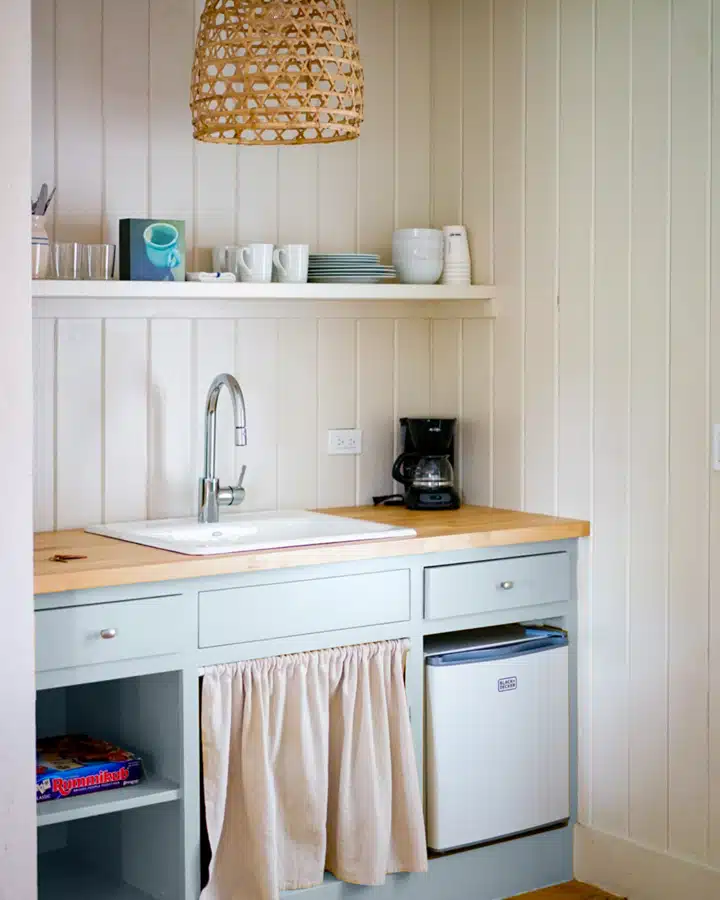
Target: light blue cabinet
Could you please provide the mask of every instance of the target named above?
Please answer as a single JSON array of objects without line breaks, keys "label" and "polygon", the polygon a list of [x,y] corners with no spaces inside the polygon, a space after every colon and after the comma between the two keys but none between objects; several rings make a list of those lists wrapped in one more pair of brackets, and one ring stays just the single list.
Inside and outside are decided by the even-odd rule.
[{"label": "light blue cabinet", "polygon": [[[416,750],[422,776],[423,742],[423,644],[425,636],[518,621],[550,622],[567,628],[575,657],[575,541],[557,542],[389,559],[41,596],[36,597],[37,722],[41,735],[81,730],[125,745],[142,754],[148,778],[138,787],[39,805],[39,900],[196,900],[200,890],[200,826],[199,677],[204,666],[241,660],[393,638],[410,639],[407,685]],[[324,885],[311,891],[320,900],[338,900],[361,894],[369,899],[495,900],[572,877],[572,833],[569,826],[432,860],[427,876],[392,876],[382,889],[343,885],[328,876]],[[574,760],[574,674],[571,717]],[[576,794],[573,764],[570,795]]]}]

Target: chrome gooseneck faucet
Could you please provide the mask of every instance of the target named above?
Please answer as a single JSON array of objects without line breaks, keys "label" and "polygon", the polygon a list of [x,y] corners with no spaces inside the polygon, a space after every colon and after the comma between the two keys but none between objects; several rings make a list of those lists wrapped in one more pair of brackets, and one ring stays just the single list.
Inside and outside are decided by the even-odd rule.
[{"label": "chrome gooseneck faucet", "polygon": [[217,406],[220,393],[223,386],[227,387],[231,397],[234,421],[235,446],[245,446],[247,442],[245,403],[241,387],[233,375],[225,373],[217,376],[210,386],[207,397],[205,419],[205,463],[204,473],[200,480],[198,521],[202,523],[217,523],[219,519],[219,506],[224,505],[239,505],[244,499],[245,491],[242,485],[246,468],[243,465],[237,487],[220,487],[219,480],[216,476],[216,456]]}]

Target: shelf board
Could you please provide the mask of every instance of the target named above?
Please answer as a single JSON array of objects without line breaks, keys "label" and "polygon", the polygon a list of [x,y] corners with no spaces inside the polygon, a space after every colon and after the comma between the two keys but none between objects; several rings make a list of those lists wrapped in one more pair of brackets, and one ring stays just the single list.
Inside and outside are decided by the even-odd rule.
[{"label": "shelf board", "polygon": [[494,316],[495,287],[482,285],[462,286],[383,284],[371,285],[349,284],[221,284],[112,281],[48,281],[32,282],[35,318],[155,318],[282,318],[307,316],[352,318],[365,316],[389,318],[449,317],[490,318]]},{"label": "shelf board", "polygon": [[156,777],[149,777],[137,785],[44,802],[37,804],[37,826],[50,825],[137,808],[175,801],[181,798],[181,790],[175,782]]},{"label": "shelf board", "polygon": [[38,855],[38,900],[152,900],[151,896],[121,881],[115,880],[85,867],[73,856],[66,851],[59,850]]}]

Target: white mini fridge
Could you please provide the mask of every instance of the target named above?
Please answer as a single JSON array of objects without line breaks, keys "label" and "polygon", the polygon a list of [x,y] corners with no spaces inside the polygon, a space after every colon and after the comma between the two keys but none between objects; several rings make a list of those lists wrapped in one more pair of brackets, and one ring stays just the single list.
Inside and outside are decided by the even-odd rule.
[{"label": "white mini fridge", "polygon": [[569,817],[569,686],[567,635],[554,629],[509,626],[458,637],[430,639],[426,646],[426,812],[428,847],[439,852],[511,836],[563,821]]}]

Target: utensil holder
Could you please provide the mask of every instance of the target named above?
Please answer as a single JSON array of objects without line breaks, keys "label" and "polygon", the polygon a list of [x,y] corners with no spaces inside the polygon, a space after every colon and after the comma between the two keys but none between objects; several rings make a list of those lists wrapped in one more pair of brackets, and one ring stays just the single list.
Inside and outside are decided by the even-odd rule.
[{"label": "utensil holder", "polygon": [[46,229],[45,220],[45,216],[39,215],[32,215],[31,244],[32,276],[32,280],[44,279],[47,277],[50,257],[49,244],[49,238]]}]

